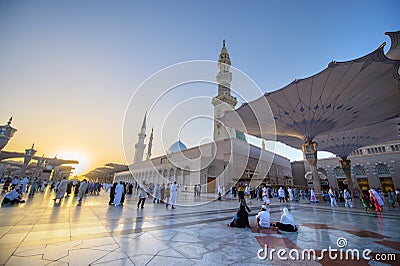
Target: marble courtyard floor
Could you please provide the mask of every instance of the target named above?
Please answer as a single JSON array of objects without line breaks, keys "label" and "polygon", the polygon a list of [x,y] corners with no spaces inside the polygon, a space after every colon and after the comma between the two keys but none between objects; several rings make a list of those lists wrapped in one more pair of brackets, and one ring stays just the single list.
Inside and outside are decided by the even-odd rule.
[{"label": "marble courtyard floor", "polygon": [[[77,206],[76,197],[68,197],[59,204],[53,204],[53,192],[48,191],[26,198],[27,203],[16,206],[0,208],[0,265],[169,265],[289,265],[297,262],[307,265],[399,265],[400,241],[399,208],[392,209],[386,205],[383,214],[367,213],[358,205],[352,209],[342,207],[332,208],[324,203],[312,206],[305,201],[298,203],[286,204],[299,226],[298,233],[282,233],[268,229],[258,229],[255,225],[255,215],[258,211],[261,202],[253,201],[250,222],[253,228],[247,229],[230,228],[226,226],[235,212],[238,205],[236,200],[213,201],[209,204],[207,198],[193,200],[191,194],[182,193],[178,196],[182,204],[195,206],[179,206],[174,210],[166,209],[164,204],[154,204],[148,199],[144,209],[136,209],[137,195],[127,196],[124,206],[108,206],[108,195],[104,192],[97,196],[91,195],[85,198],[81,206]],[[360,250],[360,260],[350,259],[334,260],[325,253],[321,256],[321,250],[330,248],[343,250]],[[279,220],[283,205],[273,198],[271,206],[271,221]],[[296,254],[311,249],[323,259],[317,261],[313,258],[302,260],[294,260]],[[281,260],[276,253],[262,261],[263,252],[258,251],[266,245],[268,253],[273,249],[286,253],[281,256],[289,260]],[[384,264],[375,260],[391,254],[395,254],[395,260],[386,260]],[[362,258],[361,253],[366,249],[372,250],[366,255],[376,258],[369,261]],[[292,260],[287,254],[292,254]],[[337,247],[343,243],[347,245]]]}]

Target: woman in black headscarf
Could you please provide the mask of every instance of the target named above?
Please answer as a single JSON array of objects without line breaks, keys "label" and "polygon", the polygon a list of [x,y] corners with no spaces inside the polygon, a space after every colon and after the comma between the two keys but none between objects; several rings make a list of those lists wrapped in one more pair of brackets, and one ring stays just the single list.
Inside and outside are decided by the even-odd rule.
[{"label": "woman in black headscarf", "polygon": [[245,205],[241,204],[240,207],[239,211],[236,213],[232,220],[230,224],[227,224],[228,226],[233,227],[243,228],[248,227],[250,228],[249,220],[248,218],[248,214],[246,210]]}]

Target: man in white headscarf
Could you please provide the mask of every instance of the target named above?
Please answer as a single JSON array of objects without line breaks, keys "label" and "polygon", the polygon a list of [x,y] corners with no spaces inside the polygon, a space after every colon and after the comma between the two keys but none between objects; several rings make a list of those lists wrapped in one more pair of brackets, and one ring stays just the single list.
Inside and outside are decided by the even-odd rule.
[{"label": "man in white headscarf", "polygon": [[283,208],[283,213],[281,217],[280,222],[272,223],[271,222],[271,226],[277,227],[280,230],[288,232],[297,232],[298,229],[295,224],[293,216],[291,215],[286,207]]}]

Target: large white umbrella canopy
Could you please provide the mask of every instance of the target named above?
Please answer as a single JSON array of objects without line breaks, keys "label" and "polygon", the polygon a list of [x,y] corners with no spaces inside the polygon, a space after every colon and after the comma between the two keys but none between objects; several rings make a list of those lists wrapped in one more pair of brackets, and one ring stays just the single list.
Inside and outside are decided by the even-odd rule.
[{"label": "large white umbrella canopy", "polygon": [[271,140],[271,131],[267,129],[272,120],[262,113],[263,106],[268,102],[273,114],[276,127],[276,139],[292,146],[290,139],[294,138],[304,142],[313,140],[318,136],[329,134],[339,134],[344,131],[374,125],[392,119],[400,114],[400,61],[389,59],[383,52],[384,43],[376,50],[369,54],[357,59],[344,62],[333,62],[325,69],[319,73],[308,78],[296,80],[276,92],[268,93],[252,102],[243,105],[235,111],[227,112],[221,120],[226,126],[236,128],[249,134]]}]

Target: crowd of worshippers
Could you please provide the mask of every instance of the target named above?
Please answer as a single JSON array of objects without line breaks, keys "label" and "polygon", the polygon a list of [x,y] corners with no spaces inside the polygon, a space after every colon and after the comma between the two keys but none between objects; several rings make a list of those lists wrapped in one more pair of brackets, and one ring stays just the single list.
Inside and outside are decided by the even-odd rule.
[{"label": "crowd of worshippers", "polygon": [[364,189],[360,191],[356,189],[353,197],[351,194],[346,188],[342,191],[336,190],[331,187],[330,188],[327,193],[323,192],[324,196],[324,200],[330,200],[331,207],[337,207],[339,202],[345,202],[344,206],[347,208],[354,208],[353,199],[359,199],[362,203],[364,208],[366,212],[374,210],[377,212],[382,212],[386,201],[392,208],[396,208],[396,203],[400,206],[400,190],[396,188],[395,192],[388,190],[386,197],[384,193],[381,189],[377,189],[372,188],[368,189],[369,190]]},{"label": "crowd of worshippers", "polygon": [[[167,209],[170,205],[172,209],[176,209],[175,208],[177,197],[177,193],[181,186],[175,182],[171,182],[167,184],[162,183],[161,185],[156,183],[145,184],[140,184],[136,182],[131,183],[122,181],[115,182],[110,188],[109,201],[109,205],[115,205],[113,206],[123,205],[125,200],[125,195],[130,195],[136,193],[140,196],[137,204],[137,208],[143,209],[145,202],[147,198],[152,198],[153,203],[162,203],[166,204]],[[185,187],[185,191],[187,192],[187,187]]]},{"label": "crowd of worshippers", "polygon": [[[265,205],[270,203],[270,199],[276,197],[280,203],[297,202],[304,200],[314,203],[318,202],[313,189],[303,189],[288,187],[271,188],[270,186],[265,185],[261,185],[255,188],[252,188],[246,184],[240,182],[237,187],[233,187],[226,193],[218,186],[218,199],[225,197],[223,196],[234,198],[239,197],[239,202],[241,197],[245,197],[248,202],[252,200],[263,201]],[[366,211],[374,210],[380,212],[381,212],[385,202],[390,206],[394,208],[397,204],[400,208],[400,188],[393,191],[389,190],[386,194],[380,189],[359,190],[355,188],[353,196],[348,189],[341,190],[330,187],[329,190],[322,190],[323,200],[331,203],[331,206],[338,207],[338,202],[342,202],[346,208],[354,208],[353,199],[362,202]]]},{"label": "crowd of worshippers", "polygon": [[243,192],[247,200],[253,200],[251,199],[262,200],[267,194],[267,198],[272,198],[276,197],[282,202],[290,202],[299,201],[310,197],[312,191],[302,189],[287,187],[273,188],[269,185],[260,185],[256,187],[252,187],[244,183],[240,183],[236,186],[232,186],[227,192],[224,187],[221,187],[219,185],[217,190],[219,195],[221,194],[222,198],[225,197],[232,198],[236,198],[240,196]]},{"label": "crowd of worshippers", "polygon": [[85,179],[81,181],[77,180],[68,180],[65,178],[49,182],[45,179],[41,180],[40,178],[33,177],[7,177],[2,180],[3,185],[1,194],[6,194],[2,202],[2,206],[17,203],[23,203],[26,201],[22,199],[25,194],[32,196],[39,192],[43,193],[47,188],[51,191],[54,191],[55,195],[54,201],[60,200],[63,198],[72,194],[78,198],[78,202],[81,202],[84,196],[88,194],[94,194],[98,195],[105,184],[101,184],[97,182],[89,182]]}]

